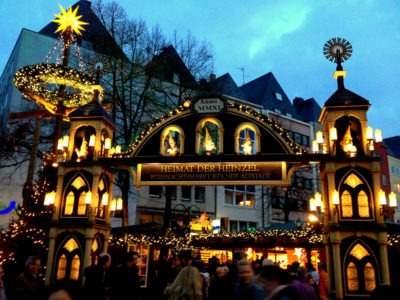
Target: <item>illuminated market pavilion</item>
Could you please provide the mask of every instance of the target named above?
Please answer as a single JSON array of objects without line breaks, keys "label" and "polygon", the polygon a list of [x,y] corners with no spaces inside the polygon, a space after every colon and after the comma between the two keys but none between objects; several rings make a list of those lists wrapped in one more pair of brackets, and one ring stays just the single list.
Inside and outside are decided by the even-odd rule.
[{"label": "illuminated market pavilion", "polygon": [[[325,56],[337,64],[335,75],[338,85],[337,91],[325,102],[319,120],[324,130],[317,133],[312,152],[308,152],[293,140],[278,123],[247,106],[229,101],[224,96],[213,93],[203,93],[177,107],[167,115],[156,120],[141,134],[125,152],[111,143],[116,126],[100,102],[101,89],[97,81],[64,65],[41,65],[24,67],[16,76],[16,85],[22,93],[41,103],[61,120],[70,120],[70,132],[67,139],[57,135],[52,161],[58,165],[57,185],[54,191],[46,196],[45,203],[52,211],[46,280],[46,284],[67,280],[83,283],[82,270],[96,261],[98,254],[109,249],[111,232],[110,217],[119,207],[120,203],[112,197],[115,169],[128,169],[138,190],[143,186],[218,185],[240,184],[247,185],[290,186],[292,174],[299,168],[309,165],[319,165],[322,192],[310,202],[310,208],[322,217],[321,241],[330,277],[330,290],[338,300],[368,296],[379,284],[391,284],[388,251],[388,231],[382,212],[385,206],[397,200],[390,195],[388,204],[380,183],[380,158],[374,151],[381,141],[380,131],[374,133],[367,125],[367,113],[371,103],[347,89],[343,85],[346,72],[340,64],[351,56],[351,44],[343,39],[331,39],[325,46]],[[56,96],[33,87],[35,79],[64,86]],[[66,85],[79,86],[81,98],[67,94]],[[60,24],[60,30],[79,33],[81,22],[77,28]],[[260,232],[252,236],[252,242],[257,244],[257,238],[265,238]],[[77,11],[67,10],[59,18],[65,14],[75,16]],[[303,230],[298,228],[300,238]]]}]

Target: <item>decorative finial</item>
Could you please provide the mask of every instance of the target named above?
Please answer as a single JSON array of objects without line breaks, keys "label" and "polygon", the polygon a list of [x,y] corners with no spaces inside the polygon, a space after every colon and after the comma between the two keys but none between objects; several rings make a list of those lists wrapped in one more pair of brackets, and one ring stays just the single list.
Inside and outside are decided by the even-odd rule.
[{"label": "decorative finial", "polygon": [[351,43],[346,40],[342,38],[332,38],[325,43],[323,48],[323,52],[326,58],[331,61],[335,62],[337,65],[336,71],[333,76],[338,80],[338,85],[339,89],[344,87],[343,80],[347,72],[343,70],[341,63],[349,59],[353,52]]}]

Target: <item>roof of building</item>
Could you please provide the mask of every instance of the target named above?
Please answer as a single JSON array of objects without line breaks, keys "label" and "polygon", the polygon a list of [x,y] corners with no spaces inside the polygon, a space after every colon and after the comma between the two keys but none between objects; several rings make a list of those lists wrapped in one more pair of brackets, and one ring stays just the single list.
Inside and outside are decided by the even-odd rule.
[{"label": "roof of building", "polygon": [[292,104],[273,74],[270,72],[264,75],[241,86],[240,89],[249,101],[262,106],[266,109],[279,113],[283,115],[288,115],[298,120],[302,120],[301,116],[298,113],[294,108]]},{"label": "roof of building", "polygon": [[397,158],[400,158],[400,136],[394,136],[392,137],[383,139],[383,143],[387,148],[387,152],[388,154]]},{"label": "roof of building", "polygon": [[293,105],[296,110],[301,116],[304,122],[317,122],[321,113],[322,109],[319,104],[318,104],[314,98],[312,98],[305,100],[303,98],[297,97],[293,100]]},{"label": "roof of building", "polygon": [[212,88],[213,91],[221,94],[236,98],[242,100],[247,100],[246,96],[245,95],[239,88],[229,73],[225,73],[225,74],[211,81],[210,84]]},{"label": "roof of building", "polygon": [[354,105],[365,105],[370,106],[370,105],[369,101],[362,97],[358,95],[343,87],[344,88],[340,88],[335,92],[332,95],[325,103],[324,106],[328,106],[332,107],[333,106]]},{"label": "roof of building", "polygon": [[115,126],[115,124],[111,117],[101,104],[99,101],[94,100],[81,107],[80,107],[71,113],[69,115],[70,118],[74,118],[85,117],[85,118],[90,117],[103,117],[109,121],[109,122]]},{"label": "roof of building", "polygon": [[161,53],[154,57],[148,65],[146,69],[148,74],[157,78],[167,81],[171,82],[175,82],[174,78],[174,74],[177,74],[179,77],[179,84],[187,88],[193,89],[197,88],[198,85],[195,79],[179,55],[174,47],[171,45],[167,47],[163,47]]}]

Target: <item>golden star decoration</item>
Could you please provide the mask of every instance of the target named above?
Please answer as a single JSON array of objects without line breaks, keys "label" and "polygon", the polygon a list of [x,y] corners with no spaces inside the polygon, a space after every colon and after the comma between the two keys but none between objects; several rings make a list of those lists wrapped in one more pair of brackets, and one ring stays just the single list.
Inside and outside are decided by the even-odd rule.
[{"label": "golden star decoration", "polygon": [[62,13],[60,14],[56,14],[54,15],[58,18],[54,20],[51,21],[60,24],[55,32],[55,33],[60,32],[64,32],[69,29],[73,32],[78,33],[76,34],[81,35],[81,30],[85,29],[81,26],[83,25],[87,25],[89,23],[85,22],[79,20],[83,17],[81,16],[77,16],[77,11],[78,13],[79,6],[77,6],[73,11],[71,6],[68,10],[64,10],[64,8],[60,5],[59,5]]}]

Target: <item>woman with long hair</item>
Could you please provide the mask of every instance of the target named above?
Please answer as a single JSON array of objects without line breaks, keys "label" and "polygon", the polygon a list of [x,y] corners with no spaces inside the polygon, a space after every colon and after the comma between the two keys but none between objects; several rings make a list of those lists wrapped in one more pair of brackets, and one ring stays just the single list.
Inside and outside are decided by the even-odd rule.
[{"label": "woman with long hair", "polygon": [[171,300],[202,300],[203,296],[202,291],[202,279],[199,270],[195,267],[189,265],[180,270],[180,271],[173,283],[166,287],[164,294],[166,299]]}]

